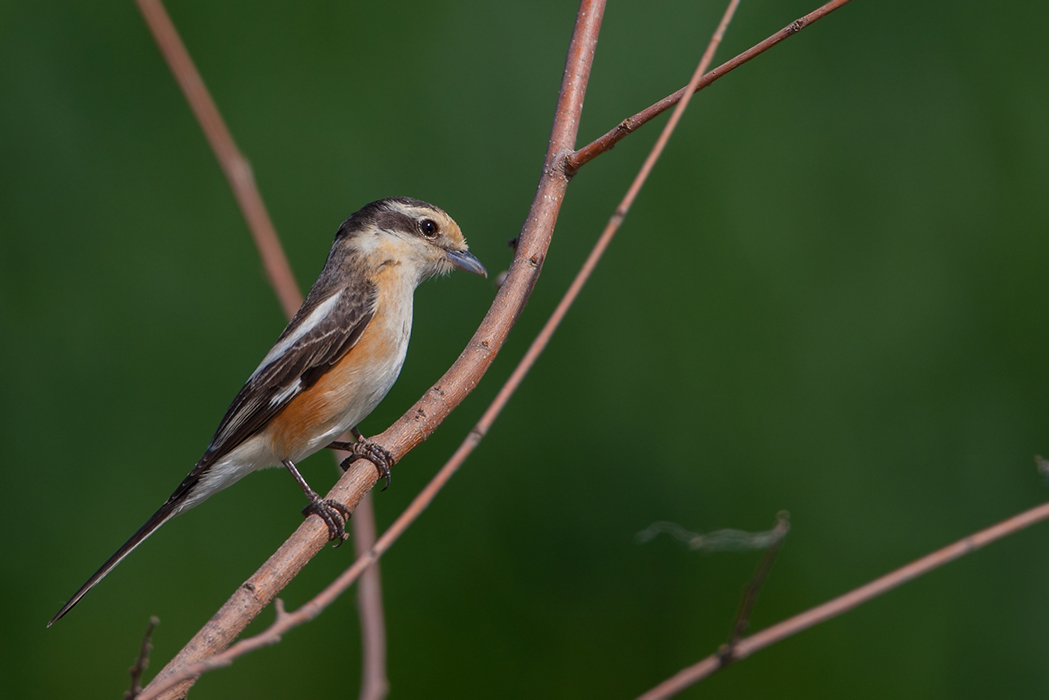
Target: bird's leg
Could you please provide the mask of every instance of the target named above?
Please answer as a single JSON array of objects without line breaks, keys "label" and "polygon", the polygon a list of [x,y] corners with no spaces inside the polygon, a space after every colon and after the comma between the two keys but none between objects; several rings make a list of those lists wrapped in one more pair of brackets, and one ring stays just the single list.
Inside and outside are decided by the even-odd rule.
[{"label": "bird's leg", "polygon": [[351,432],[356,439],[355,443],[335,441],[327,445],[327,448],[349,452],[350,456],[340,464],[344,472],[355,460],[363,458],[370,460],[377,467],[380,479],[385,479],[386,483],[382,490],[384,491],[389,487],[391,480],[391,470],[395,461],[391,453],[382,446],[368,440],[361,434],[357,427],[352,427]]},{"label": "bird's leg", "polygon": [[330,540],[336,540],[339,547],[348,536],[345,531],[345,524],[351,517],[352,511],[342,504],[330,499],[322,499],[307,483],[291,460],[286,459],[281,462],[290,472],[311,503],[301,511],[306,518],[311,514],[316,514],[324,521],[328,528]]}]

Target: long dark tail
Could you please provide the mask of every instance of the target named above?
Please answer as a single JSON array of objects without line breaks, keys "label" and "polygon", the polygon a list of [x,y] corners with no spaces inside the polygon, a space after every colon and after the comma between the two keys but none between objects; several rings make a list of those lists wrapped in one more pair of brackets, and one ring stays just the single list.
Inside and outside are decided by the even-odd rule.
[{"label": "long dark tail", "polygon": [[178,506],[182,504],[182,499],[177,499],[173,496],[114,554],[100,567],[50,621],[47,626],[51,626],[69,612],[83,597],[90,590],[97,584],[133,550],[163,524],[177,514]]}]

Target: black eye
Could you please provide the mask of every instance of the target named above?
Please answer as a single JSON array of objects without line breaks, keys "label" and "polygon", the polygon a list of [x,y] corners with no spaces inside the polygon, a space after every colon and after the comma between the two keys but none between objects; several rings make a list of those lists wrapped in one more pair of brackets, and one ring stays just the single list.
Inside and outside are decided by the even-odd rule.
[{"label": "black eye", "polygon": [[428,219],[424,219],[419,222],[420,231],[427,237],[432,238],[436,236],[438,231],[438,225],[432,220]]}]

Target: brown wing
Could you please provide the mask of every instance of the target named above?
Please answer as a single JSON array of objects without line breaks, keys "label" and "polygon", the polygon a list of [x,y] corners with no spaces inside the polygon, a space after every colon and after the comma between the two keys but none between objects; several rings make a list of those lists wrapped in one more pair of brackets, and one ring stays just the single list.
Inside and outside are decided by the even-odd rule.
[{"label": "brown wing", "polygon": [[201,466],[216,461],[259,431],[299,393],[311,386],[355,346],[374,313],[376,291],[370,283],[365,282],[357,289],[343,287],[332,294],[316,299],[308,298],[276,342],[274,347],[235,397],[221,422],[201,462]]}]

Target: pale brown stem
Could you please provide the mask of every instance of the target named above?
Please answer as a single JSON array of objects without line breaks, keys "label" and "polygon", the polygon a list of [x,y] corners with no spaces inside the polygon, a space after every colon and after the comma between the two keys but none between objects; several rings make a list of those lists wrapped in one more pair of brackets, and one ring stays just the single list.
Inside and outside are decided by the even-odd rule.
[{"label": "pale brown stem", "polygon": [[[951,544],[850,592],[741,640],[734,645],[731,661],[737,661],[786,638],[844,613],[907,582],[996,541],[1049,518],[1049,503],[1045,503]],[[716,653],[685,669],[639,697],[639,700],[659,700],[673,696],[693,684],[713,674],[725,665],[725,660]]]},{"label": "pale brown stem", "polygon": [[706,74],[693,89],[683,88],[636,114],[624,120],[613,129],[594,141],[576,151],[568,157],[566,171],[571,175],[595,157],[612,149],[620,140],[677,103],[687,90],[691,94],[706,87],[721,77],[754,58],[818,20],[849,2],[849,0],[832,0],[816,10],[795,21],[775,34]]},{"label": "pale brown stem", "polygon": [[[236,146],[222,117],[160,0],[137,0],[141,11],[171,71],[182,90],[235,194],[263,262],[267,276],[286,315],[290,319],[301,305],[303,298],[272,222],[269,217],[247,162]],[[385,669],[386,650],[379,567],[375,566],[366,571],[358,595],[362,635],[362,700],[378,700],[386,695],[387,685]],[[356,514],[353,524],[355,547],[358,554],[369,549],[375,540],[374,512],[369,501]],[[336,453],[336,465],[349,455]],[[349,440],[344,434],[339,440]]]},{"label": "pale brown stem", "polygon": [[236,146],[229,131],[160,0],[136,0],[141,11],[167,63],[191,107],[229,182],[262,257],[265,269],[277,292],[281,304],[288,317],[292,316],[301,304],[302,298],[256,186],[250,166]]},{"label": "pale brown stem", "polygon": [[[550,141],[540,181],[530,212],[518,238],[518,244],[505,281],[478,330],[452,367],[405,415],[374,440],[399,459],[425,439],[474,388],[495,357],[520,314],[541,271],[568,182],[563,170],[564,157],[572,152],[604,7],[603,0],[582,0],[570,45]],[[193,682],[184,669],[219,652],[227,646],[327,541],[327,527],[316,518],[307,519],[252,577],[245,582],[175,658],[154,679],[141,697],[180,698]],[[352,508],[377,480],[376,467],[364,459],[355,461],[327,496]]]},{"label": "pale brown stem", "polygon": [[[363,572],[358,590],[357,600],[362,629],[362,646],[371,652],[364,653],[360,696],[360,700],[383,700],[389,691],[389,684],[386,673],[386,641],[380,571],[376,563]],[[371,550],[377,540],[373,505],[370,494],[362,498],[354,512],[353,529],[355,552],[359,558]]]}]

